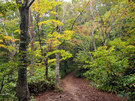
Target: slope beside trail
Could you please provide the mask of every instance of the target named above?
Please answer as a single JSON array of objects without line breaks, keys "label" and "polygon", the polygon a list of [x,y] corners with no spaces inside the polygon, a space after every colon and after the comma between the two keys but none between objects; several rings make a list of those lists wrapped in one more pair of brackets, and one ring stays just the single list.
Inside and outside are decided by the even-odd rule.
[{"label": "slope beside trail", "polygon": [[38,95],[40,96],[35,96],[35,100],[36,99],[39,101],[126,101],[123,97],[123,99],[116,96],[118,95],[112,95],[105,92],[102,92],[95,88],[89,85],[87,81],[81,78],[78,78],[74,77],[74,72],[73,72],[69,74],[61,80],[61,88],[64,90],[58,93],[54,93],[53,91],[49,92],[45,92],[45,93]]}]

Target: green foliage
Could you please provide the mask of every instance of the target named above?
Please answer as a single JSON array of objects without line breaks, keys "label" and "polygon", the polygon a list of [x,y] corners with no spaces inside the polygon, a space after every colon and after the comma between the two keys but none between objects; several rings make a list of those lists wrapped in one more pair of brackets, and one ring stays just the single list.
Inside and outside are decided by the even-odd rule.
[{"label": "green foliage", "polygon": [[16,11],[17,9],[17,5],[15,3],[11,2],[5,2],[7,3],[0,2],[0,16],[4,17],[5,18],[6,18],[7,12],[12,11]]},{"label": "green foliage", "polygon": [[2,101],[8,101],[8,100],[12,101],[13,99],[16,100],[16,94],[15,89],[16,91],[15,87],[16,88],[17,75],[16,70],[17,72],[17,65],[18,67],[17,63],[16,63],[12,61],[8,61],[10,62],[2,63],[0,65],[0,86],[1,84],[0,89],[0,96],[1,94],[0,99]]},{"label": "green foliage", "polygon": [[81,68],[77,68],[75,71],[75,77],[80,77],[78,78],[83,77],[85,77],[84,74],[87,70],[88,72],[88,69]]},{"label": "green foliage", "polygon": [[45,71],[44,66],[40,65],[40,67],[37,67],[38,65],[37,63],[37,66],[35,68],[34,72],[34,76],[29,77],[28,80],[28,84],[31,95],[38,95],[38,94],[46,91],[47,90],[53,90],[54,88],[55,75],[55,71],[53,69],[49,68],[49,72],[48,75],[49,73],[47,80],[45,76]]},{"label": "green foliage", "polygon": [[[93,59],[89,62],[90,61],[86,61],[86,63],[89,63],[89,69],[84,75],[88,78],[86,79],[90,79],[94,82],[92,84],[97,87],[104,91],[108,91],[112,93],[116,93],[119,92],[119,93],[123,92],[126,94],[130,94],[128,95],[134,97],[134,93],[135,91],[133,89],[135,88],[134,86],[135,80],[134,76],[135,74],[135,70],[133,66],[130,62],[134,62],[129,58],[133,58],[134,49],[135,47],[127,44],[127,42],[125,42],[118,38],[110,42],[110,43],[108,44],[112,46],[108,48],[107,46],[98,47],[97,51],[93,52],[92,51],[93,57]],[[129,48],[130,46],[131,50]],[[129,54],[130,52],[130,56]]]},{"label": "green foliage", "polygon": [[[71,71],[75,70],[75,77],[85,77],[91,80],[91,84],[104,91],[115,93],[119,93],[119,96],[128,96],[130,101],[134,101],[135,91],[135,26],[135,12],[135,5],[134,0],[111,0],[111,2],[106,0],[99,0],[91,1],[86,7],[87,0],[82,1],[78,0],[73,0],[71,5],[70,3],[57,2],[54,0],[35,0],[32,6],[31,11],[32,16],[33,20],[33,27],[29,26],[30,29],[33,29],[34,33],[34,51],[32,50],[30,44],[27,51],[28,55],[28,72],[28,82],[31,95],[36,95],[40,93],[54,88],[55,74],[55,68],[56,60],[55,56],[57,53],[61,53],[60,60],[60,76],[61,78]],[[16,100],[17,67],[19,62],[16,55],[19,50],[19,39],[20,35],[18,13],[16,10],[17,6],[14,2],[14,0],[10,2],[0,2],[0,16],[1,20],[0,31],[0,92],[0,100],[5,101],[11,101]],[[49,70],[48,77],[47,79],[45,75],[45,71],[44,60],[48,59],[47,63]],[[94,37],[97,49],[98,50],[94,50],[93,45],[93,38],[91,34],[92,28],[94,29]],[[30,76],[31,65],[30,61],[34,58],[33,72],[34,76]],[[39,26],[39,30],[41,41],[41,48],[39,40],[38,33],[36,26]],[[60,27],[59,32],[54,31],[58,25]],[[56,13],[55,8],[58,4],[58,10]],[[55,20],[57,14],[59,20]],[[59,44],[59,50],[55,49]],[[73,31],[70,30],[73,24]],[[43,53],[40,51],[43,50]]]},{"label": "green foliage", "polygon": [[117,83],[118,78],[126,67],[128,66],[127,61],[127,59],[126,58],[122,60],[119,60],[115,54],[114,51],[114,47],[110,47],[108,50],[106,46],[102,46],[104,47],[99,47],[96,52],[92,52],[93,56],[93,60],[91,62],[85,61],[91,65],[88,66],[90,66],[89,70],[85,73],[85,76],[89,79],[90,79],[95,82],[96,86],[101,89],[105,91],[113,92],[117,92],[117,91],[119,88],[118,84],[117,86],[118,81]]},{"label": "green foliage", "polygon": [[71,57],[70,59],[64,60],[60,63],[60,78],[62,78],[69,73],[75,70],[76,68],[75,69],[76,65],[73,61]]}]

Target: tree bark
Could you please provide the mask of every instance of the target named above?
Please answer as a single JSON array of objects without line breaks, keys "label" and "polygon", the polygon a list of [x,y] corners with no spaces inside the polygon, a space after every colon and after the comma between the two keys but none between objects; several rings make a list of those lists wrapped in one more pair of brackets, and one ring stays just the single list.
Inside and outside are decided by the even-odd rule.
[{"label": "tree bark", "polygon": [[90,0],[90,10],[92,15],[92,19],[91,32],[93,43],[94,50],[96,51],[96,45],[94,35],[95,27],[94,29],[95,24],[95,20],[94,22],[95,16],[94,9],[92,7],[92,1]]},{"label": "tree bark", "polygon": [[[57,53],[56,56],[56,71],[55,84],[55,89],[59,89],[59,74],[60,64],[59,59],[60,61],[60,53]],[[59,46],[57,46],[57,49],[59,49]]]},{"label": "tree bark", "polygon": [[[56,56],[56,71],[55,84],[55,89],[59,89],[59,74],[60,64],[59,60],[60,56],[60,53],[57,53]],[[59,31],[59,27],[57,25],[56,30],[58,33]],[[58,5],[56,5],[56,13],[58,12]],[[57,44],[56,49],[59,50],[59,45],[58,46]],[[58,20],[58,15],[56,14],[56,20]],[[56,1],[57,3],[57,0]],[[59,40],[59,39],[58,38],[58,40]]]},{"label": "tree bark", "polygon": [[23,4],[21,0],[16,0],[16,3],[20,5],[23,5],[19,7],[20,19],[21,20],[20,27],[21,32],[20,36],[20,40],[19,53],[20,62],[18,70],[18,76],[17,85],[17,89],[16,87],[17,93],[18,101],[29,101],[30,99],[30,95],[28,87],[27,76],[27,66],[28,62],[27,55],[27,50],[29,42],[29,34],[28,30],[29,24],[29,8],[32,4],[35,1],[33,0],[29,3],[29,1],[28,0],[24,0]]},{"label": "tree bark", "polygon": [[1,81],[0,93],[0,95],[1,95],[4,84],[4,80],[5,78],[4,75]]},{"label": "tree bark", "polygon": [[96,45],[94,35],[94,29],[95,31],[94,26],[94,21],[92,26],[91,24],[91,32],[93,43],[94,50],[96,51]]},{"label": "tree bark", "polygon": [[[31,12],[31,10],[29,10],[29,24],[30,32],[29,30],[30,36],[31,49],[32,53],[34,52],[34,37],[33,24],[33,18]],[[33,53],[32,56],[30,68],[30,76],[33,76],[34,74],[34,70],[33,72],[34,66],[34,62],[35,64],[34,59],[34,55]]]},{"label": "tree bark", "polygon": [[30,97],[29,90],[28,90],[27,75],[27,52],[26,53],[29,41],[28,26],[29,22],[28,24],[29,20],[29,10],[28,8],[20,7],[19,9],[21,20],[20,28],[21,32],[20,39],[19,54],[20,62],[21,62],[19,67],[18,74],[17,90],[17,94],[18,98],[19,101],[28,101]]}]

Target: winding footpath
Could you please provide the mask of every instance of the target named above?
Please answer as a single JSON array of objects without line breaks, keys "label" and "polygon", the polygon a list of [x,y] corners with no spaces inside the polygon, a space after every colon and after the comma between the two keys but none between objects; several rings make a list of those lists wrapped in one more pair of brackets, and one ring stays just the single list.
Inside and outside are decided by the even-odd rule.
[{"label": "winding footpath", "polygon": [[127,101],[123,98],[121,98],[116,95],[109,94],[105,92],[102,92],[95,88],[89,85],[87,81],[81,78],[78,78],[74,77],[74,72],[73,72],[69,74],[61,80],[61,88],[64,90],[58,93],[55,93],[51,91],[52,92],[46,92],[42,94],[38,95],[40,96],[35,96],[35,100],[36,99],[39,101]]}]

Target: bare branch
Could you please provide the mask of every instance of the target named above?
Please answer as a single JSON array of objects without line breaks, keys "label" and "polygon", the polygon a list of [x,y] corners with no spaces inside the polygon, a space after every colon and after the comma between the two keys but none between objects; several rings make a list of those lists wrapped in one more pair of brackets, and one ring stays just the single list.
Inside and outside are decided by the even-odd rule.
[{"label": "bare branch", "polygon": [[32,5],[35,0],[32,0],[27,7],[28,8]]}]

